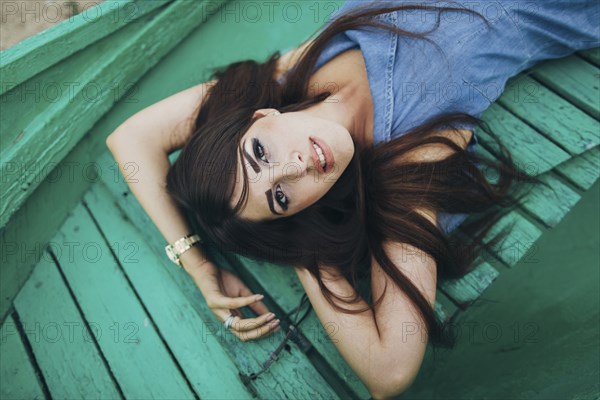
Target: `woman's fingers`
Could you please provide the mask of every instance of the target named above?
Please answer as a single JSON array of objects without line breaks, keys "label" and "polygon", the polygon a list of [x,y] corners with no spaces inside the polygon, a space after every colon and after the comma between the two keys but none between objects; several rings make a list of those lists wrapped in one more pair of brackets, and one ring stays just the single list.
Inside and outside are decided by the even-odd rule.
[{"label": "woman's fingers", "polygon": [[[223,322],[230,314],[234,315],[229,330],[241,340],[245,341],[257,339],[279,330],[279,321],[274,314],[270,312],[264,303],[260,301],[262,295],[250,295],[242,297],[236,297],[218,296],[211,301],[210,307],[216,309],[222,309],[221,318]],[[243,318],[237,309],[244,307],[248,306],[259,315],[254,318]]]},{"label": "woman's fingers", "polygon": [[258,315],[262,315],[270,313],[270,311],[265,304],[261,301],[257,301],[249,305],[249,309],[250,308]]},{"label": "woman's fingers", "polygon": [[242,319],[238,316],[235,316],[231,324],[230,329],[239,332],[245,332],[253,330],[275,320],[275,315],[272,313],[267,313],[254,318],[248,318]]},{"label": "woman's fingers", "polygon": [[212,299],[211,303],[208,307],[212,308],[235,309],[245,307],[255,303],[263,298],[262,295],[251,295],[253,296],[238,297],[216,296],[216,298]]},{"label": "woman's fingers", "polygon": [[[249,306],[257,315],[261,315],[269,313],[270,311],[262,301],[259,301],[249,304]],[[243,287],[240,291],[240,295],[243,296],[253,296],[253,294],[248,287]]]},{"label": "woman's fingers", "polygon": [[235,335],[242,341],[246,341],[253,340],[263,337],[270,333],[276,332],[280,324],[274,320],[273,320],[259,327],[246,331],[236,331],[233,327],[229,330]]}]

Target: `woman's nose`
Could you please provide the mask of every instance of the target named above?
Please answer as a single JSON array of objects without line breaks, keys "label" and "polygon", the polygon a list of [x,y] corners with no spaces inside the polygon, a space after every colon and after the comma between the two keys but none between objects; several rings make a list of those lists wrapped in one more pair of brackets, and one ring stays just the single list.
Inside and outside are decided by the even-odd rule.
[{"label": "woman's nose", "polygon": [[308,166],[308,157],[304,155],[299,151],[295,151],[290,158],[290,161],[283,166],[282,174],[288,179],[295,180],[293,179],[298,179],[306,175]]}]

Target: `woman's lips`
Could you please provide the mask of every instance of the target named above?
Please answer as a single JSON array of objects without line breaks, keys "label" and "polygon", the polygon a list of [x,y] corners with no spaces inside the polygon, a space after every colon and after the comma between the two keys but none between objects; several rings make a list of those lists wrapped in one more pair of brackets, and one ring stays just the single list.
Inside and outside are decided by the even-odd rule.
[{"label": "woman's lips", "polygon": [[315,150],[311,142],[311,146],[313,153],[313,157],[316,157],[315,162],[317,164],[318,168],[322,173],[330,171],[333,166],[335,161],[331,150],[327,143],[320,139],[315,137],[310,137],[309,139],[317,144],[321,149],[325,158],[326,165],[324,170],[322,167],[318,155]]}]

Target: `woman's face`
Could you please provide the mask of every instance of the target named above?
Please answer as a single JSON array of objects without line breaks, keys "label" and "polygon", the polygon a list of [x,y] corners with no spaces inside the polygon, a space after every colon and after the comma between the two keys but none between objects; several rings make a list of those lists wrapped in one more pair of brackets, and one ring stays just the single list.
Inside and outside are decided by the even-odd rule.
[{"label": "woman's face", "polygon": [[[236,204],[241,195],[243,175],[241,168],[245,168],[248,176],[248,203],[239,213],[240,217],[249,220],[258,220],[273,219],[292,215],[310,206],[322,197],[334,184],[351,161],[354,151],[354,145],[349,131],[343,126],[330,120],[308,115],[302,111],[298,112],[280,113],[274,109],[260,109],[253,114],[256,120],[240,141],[243,156],[241,161],[238,154],[238,170],[231,206]],[[323,159],[326,166],[322,168]]]}]

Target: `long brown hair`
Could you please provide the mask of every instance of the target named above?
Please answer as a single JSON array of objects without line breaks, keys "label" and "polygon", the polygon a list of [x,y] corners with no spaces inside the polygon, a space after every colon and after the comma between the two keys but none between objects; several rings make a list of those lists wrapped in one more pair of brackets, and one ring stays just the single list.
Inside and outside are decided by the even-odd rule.
[{"label": "long brown hair", "polygon": [[[498,218],[502,209],[519,201],[513,189],[515,181],[539,182],[518,169],[506,148],[497,141],[500,162],[490,161],[462,148],[449,139],[434,133],[440,128],[451,129],[468,124],[488,129],[479,119],[465,114],[440,115],[395,139],[372,147],[365,147],[356,142],[353,159],[332,188],[316,203],[292,216],[266,221],[249,221],[241,219],[237,213],[247,200],[248,176],[244,167],[242,197],[233,209],[230,204],[237,175],[237,155],[241,158],[240,139],[253,124],[253,111],[262,108],[275,108],[282,112],[301,111],[326,99],[331,93],[326,92],[313,97],[308,95],[308,79],[319,56],[330,39],[345,30],[369,27],[392,30],[398,34],[427,40],[427,33],[413,33],[376,21],[375,15],[402,10],[438,10],[438,25],[441,13],[449,11],[476,12],[454,8],[417,5],[376,8],[361,7],[338,17],[317,36],[281,84],[274,79],[279,52],[274,53],[263,64],[250,60],[234,63],[213,72],[217,82],[210,90],[198,112],[193,135],[169,170],[167,177],[167,189],[209,246],[286,266],[304,266],[315,276],[326,299],[338,312],[359,313],[374,309],[384,296],[368,304],[368,308],[350,310],[340,306],[333,298],[346,304],[356,303],[361,297],[357,290],[351,299],[340,298],[323,284],[318,265],[333,267],[356,288],[369,279],[372,256],[416,306],[432,344],[452,346],[454,338],[444,322],[437,319],[433,309],[423,295],[386,255],[383,248],[384,241],[395,241],[411,245],[430,255],[436,261],[438,278],[459,278],[471,270],[473,261],[482,248],[498,241],[507,231],[502,232],[486,244],[481,241]],[[481,217],[463,228],[470,240],[457,241],[454,234],[447,235],[427,219],[415,212],[415,208],[450,213],[471,213]],[[407,161],[404,156],[418,147],[438,142],[452,149],[451,155],[439,161]],[[485,178],[490,169],[499,179],[493,185]]]}]

